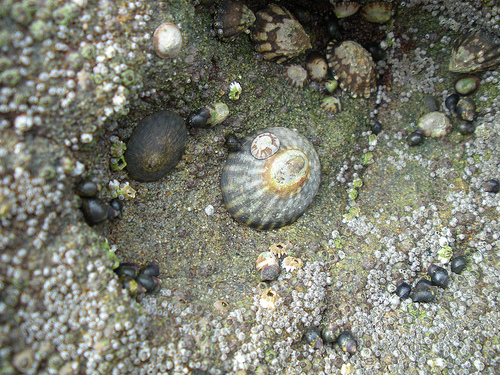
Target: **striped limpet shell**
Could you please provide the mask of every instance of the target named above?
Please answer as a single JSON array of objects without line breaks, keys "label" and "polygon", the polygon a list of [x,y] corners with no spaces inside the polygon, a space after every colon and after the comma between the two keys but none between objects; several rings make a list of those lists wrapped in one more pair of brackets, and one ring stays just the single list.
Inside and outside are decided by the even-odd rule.
[{"label": "striped limpet shell", "polygon": [[341,89],[347,92],[352,98],[360,97],[369,98],[372,93],[376,91],[377,86],[376,82],[377,78],[376,66],[370,53],[360,45],[353,41],[345,41],[339,44],[337,41],[331,41],[327,48],[327,61],[335,79],[339,81]]},{"label": "striped limpet shell", "polygon": [[256,136],[252,142],[251,147],[251,152],[252,156],[259,160],[268,158],[273,155],[279,150],[280,144],[279,138],[275,135],[269,132],[265,132]]},{"label": "striped limpet shell", "polygon": [[[244,138],[240,149],[230,154],[222,171],[221,184],[224,202],[230,214],[238,221],[254,228],[264,230],[283,227],[290,224],[303,214],[314,198],[318,190],[320,181],[320,163],[319,158],[311,142],[298,133],[283,127],[265,128]],[[266,158],[258,159],[252,155],[252,145],[256,138],[269,137],[268,133],[279,139],[279,147],[275,153]]]}]

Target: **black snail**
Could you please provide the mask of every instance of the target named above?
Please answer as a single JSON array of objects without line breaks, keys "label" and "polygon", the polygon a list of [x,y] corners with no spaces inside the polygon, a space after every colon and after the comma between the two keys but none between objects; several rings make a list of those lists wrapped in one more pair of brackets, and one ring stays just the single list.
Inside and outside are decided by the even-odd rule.
[{"label": "black snail", "polygon": [[134,130],[129,140],[125,154],[128,172],[133,179],[144,182],[155,181],[161,178],[178,163],[182,156],[186,144],[187,132],[184,121],[179,115],[169,111],[159,111],[143,119]]},{"label": "black snail", "polygon": [[291,130],[281,127],[273,127],[258,131],[244,138],[240,149],[230,154],[222,171],[221,184],[223,197],[227,208],[231,215],[238,221],[257,229],[268,229],[279,228],[294,222],[306,209],[310,204],[318,191],[320,180],[320,163],[319,158],[312,144],[303,136]]}]

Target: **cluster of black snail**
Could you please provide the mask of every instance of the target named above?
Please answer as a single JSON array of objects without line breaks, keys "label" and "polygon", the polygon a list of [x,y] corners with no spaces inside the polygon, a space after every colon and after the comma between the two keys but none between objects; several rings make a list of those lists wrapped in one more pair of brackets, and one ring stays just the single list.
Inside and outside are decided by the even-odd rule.
[{"label": "cluster of black snail", "polygon": [[132,297],[135,297],[142,294],[155,292],[159,288],[161,281],[158,277],[160,273],[159,267],[156,262],[151,262],[142,267],[135,263],[122,262],[114,271],[119,276],[119,281],[123,288],[127,290]]},{"label": "cluster of black snail", "polygon": [[[413,302],[424,303],[433,302],[436,297],[436,287],[445,288],[449,285],[449,276],[448,272],[445,268],[432,263],[426,270],[431,279],[423,278],[419,279],[412,288],[410,284],[404,281],[398,282],[395,293],[401,300],[411,298]],[[459,274],[467,267],[467,259],[462,255],[456,255],[451,260],[449,264],[451,271],[455,273]]]},{"label": "cluster of black snail", "polygon": [[[481,80],[476,74],[480,73],[500,64],[500,38],[486,31],[480,30],[461,35],[454,43],[448,68],[451,72],[463,74],[455,79],[453,85],[455,92],[446,97],[444,105],[457,121],[456,130],[463,135],[468,135],[474,133],[475,129],[474,121],[477,115],[475,103],[471,97],[479,89]],[[436,101],[426,97],[425,103],[430,112],[419,119],[416,130],[408,135],[407,142],[409,146],[416,146],[422,143],[425,136],[432,137],[442,137],[450,133],[453,127],[449,118],[443,113],[439,111],[439,107]]]},{"label": "cluster of black snail", "polygon": [[317,327],[310,327],[304,332],[303,338],[309,346],[315,349],[319,349],[326,344],[338,344],[343,351],[347,353],[354,354],[358,348],[353,334],[348,330],[344,330],[339,326],[333,323],[328,323],[321,330]]},{"label": "cluster of black snail", "polygon": [[81,199],[81,203],[80,208],[87,223],[91,226],[103,223],[107,221],[122,217],[123,205],[124,207],[123,201],[117,198],[113,199],[108,203],[97,197],[99,190],[98,184],[88,179],[83,179],[76,185],[76,193]]}]

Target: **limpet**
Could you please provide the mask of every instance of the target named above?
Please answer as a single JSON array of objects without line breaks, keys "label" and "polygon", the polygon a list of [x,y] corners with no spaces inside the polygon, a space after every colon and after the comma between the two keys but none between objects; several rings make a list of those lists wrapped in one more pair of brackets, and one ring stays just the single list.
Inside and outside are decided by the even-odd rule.
[{"label": "limpet", "polygon": [[[237,221],[257,229],[268,229],[279,228],[290,224],[303,214],[314,198],[318,190],[320,181],[320,163],[319,158],[310,141],[298,133],[283,127],[273,127],[258,131],[244,138],[240,149],[230,154],[223,169],[221,179],[222,192],[225,204],[229,212]],[[255,139],[269,133],[279,138],[279,149],[267,158],[259,159],[252,155],[251,147]]]}]

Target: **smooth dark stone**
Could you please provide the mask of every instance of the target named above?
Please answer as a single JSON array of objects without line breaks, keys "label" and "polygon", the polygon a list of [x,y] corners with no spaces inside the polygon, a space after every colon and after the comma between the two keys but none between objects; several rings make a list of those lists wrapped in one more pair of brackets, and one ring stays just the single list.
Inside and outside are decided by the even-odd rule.
[{"label": "smooth dark stone", "polygon": [[105,202],[98,198],[83,198],[81,209],[84,215],[85,219],[89,225],[96,225],[105,222],[108,218],[108,206]]},{"label": "smooth dark stone", "polygon": [[484,191],[497,194],[500,190],[500,184],[498,180],[494,179],[489,179],[491,180],[488,180],[483,183],[483,187]]},{"label": "smooth dark stone", "polygon": [[432,287],[433,285],[431,281],[427,279],[423,279],[423,278],[419,280],[415,286],[414,290],[415,289],[417,289],[427,287]]},{"label": "smooth dark stone", "polygon": [[460,96],[457,94],[450,94],[445,100],[445,105],[447,109],[453,113],[455,113],[457,104],[460,99]]},{"label": "smooth dark stone", "polygon": [[407,139],[406,139],[409,146],[416,146],[422,143],[424,139],[424,135],[417,131],[414,131],[407,136]]},{"label": "smooth dark stone", "polygon": [[320,349],[323,345],[323,341],[321,337],[321,333],[317,327],[309,327],[304,334],[304,339],[309,345],[315,349]]},{"label": "smooth dark stone", "polygon": [[431,278],[431,281],[433,285],[441,287],[446,287],[446,286],[448,279],[448,272],[442,267],[438,266],[434,264],[431,264],[428,269],[428,272]]},{"label": "smooth dark stone", "polygon": [[428,287],[422,287],[418,289],[415,289],[412,298],[412,302],[423,303],[421,302],[426,303],[431,302],[435,299],[436,295],[435,291],[432,289]]},{"label": "smooth dark stone", "polygon": [[408,298],[411,292],[411,287],[408,283],[404,282],[400,282],[397,287],[395,293],[400,299],[404,299]]},{"label": "smooth dark stone", "polygon": [[469,122],[462,122],[457,125],[457,130],[463,135],[467,135],[473,133],[475,130],[475,126],[473,123]]},{"label": "smooth dark stone", "polygon": [[98,185],[93,182],[89,180],[83,180],[78,183],[78,184],[76,188],[76,194],[80,196],[81,197],[85,197],[89,198],[94,197],[97,195],[98,191]]},{"label": "smooth dark stone", "polygon": [[380,122],[375,120],[371,123],[370,130],[371,130],[373,134],[377,135],[378,134],[382,131],[382,126]]},{"label": "smooth dark stone", "polygon": [[453,258],[450,263],[451,271],[455,273],[460,274],[466,267],[467,261],[465,257],[460,255]]}]

